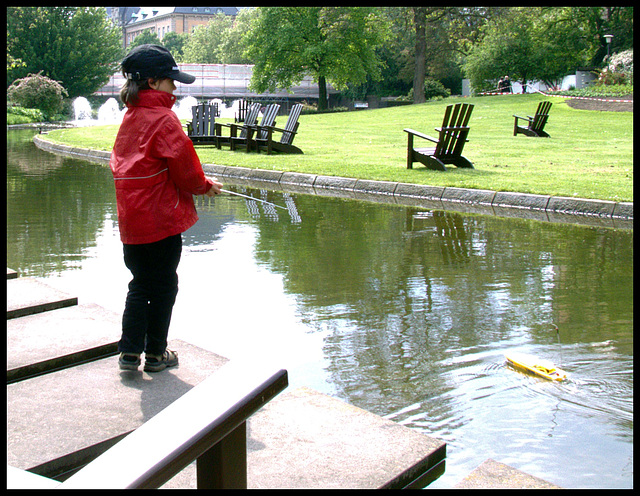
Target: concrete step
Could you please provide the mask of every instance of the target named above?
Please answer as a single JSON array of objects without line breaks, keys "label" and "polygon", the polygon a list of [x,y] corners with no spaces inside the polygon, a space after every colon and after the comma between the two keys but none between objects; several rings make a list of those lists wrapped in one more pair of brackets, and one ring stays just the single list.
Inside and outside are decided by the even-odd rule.
[{"label": "concrete step", "polygon": [[[424,487],[444,473],[446,450],[445,443],[306,387],[283,392],[249,419],[247,433],[247,467],[248,489],[372,489],[383,488]],[[194,463],[165,484],[162,488],[196,488],[196,473]]]},{"label": "concrete step", "polygon": [[74,305],[78,303],[77,298],[54,288],[34,278],[28,277],[7,279],[7,319],[11,319]]},{"label": "concrete step", "polygon": [[[117,356],[90,362],[7,385],[7,439],[8,465],[53,478],[93,459],[126,434],[134,430],[226,363],[228,359],[176,339],[170,343],[170,348],[179,351],[180,365],[155,374],[138,371],[119,371]],[[140,446],[142,457],[145,447]]]},{"label": "concrete step", "polygon": [[121,315],[94,304],[85,304],[72,306],[11,319],[7,321],[7,379],[9,383],[43,373],[111,355],[117,354],[117,344],[121,334]]},{"label": "concrete step", "polygon": [[[308,388],[300,389],[279,395],[248,421],[247,438],[248,483],[250,488],[338,488],[423,487],[443,473],[446,452],[445,443]],[[50,477],[58,477],[93,459],[131,431],[156,414],[226,362],[225,358],[176,339],[169,346],[180,353],[180,367],[154,374],[119,371],[116,356],[91,362],[15,383],[7,386],[8,465]],[[196,488],[195,466],[191,465],[162,487]],[[139,451],[144,457],[144,445]]]},{"label": "concrete step", "polygon": [[560,487],[538,478],[518,470],[510,466],[491,459],[487,459],[459,483],[455,485],[454,489],[560,489]]}]

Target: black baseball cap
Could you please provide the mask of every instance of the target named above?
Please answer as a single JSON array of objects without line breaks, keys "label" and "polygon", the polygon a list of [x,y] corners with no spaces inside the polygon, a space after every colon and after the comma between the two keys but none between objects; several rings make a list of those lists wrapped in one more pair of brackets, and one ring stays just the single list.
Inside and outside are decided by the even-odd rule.
[{"label": "black baseball cap", "polygon": [[143,80],[149,78],[169,78],[185,84],[191,84],[196,80],[195,76],[180,71],[171,53],[164,47],[160,45],[147,44],[143,44],[132,49],[124,58],[121,64],[123,72],[128,79],[137,80]]}]

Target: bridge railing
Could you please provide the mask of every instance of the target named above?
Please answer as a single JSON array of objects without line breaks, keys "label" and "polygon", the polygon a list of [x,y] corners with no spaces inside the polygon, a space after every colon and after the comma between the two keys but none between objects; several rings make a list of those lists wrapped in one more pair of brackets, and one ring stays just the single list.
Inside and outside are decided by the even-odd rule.
[{"label": "bridge railing", "polygon": [[[197,459],[197,489],[230,488],[247,488],[246,420],[288,386],[287,370],[281,369],[260,369],[233,362],[224,366],[159,413],[56,487],[61,489],[76,488],[96,489],[119,488],[158,488]],[[25,488],[43,485],[42,476],[22,473],[10,467],[7,488]]]}]

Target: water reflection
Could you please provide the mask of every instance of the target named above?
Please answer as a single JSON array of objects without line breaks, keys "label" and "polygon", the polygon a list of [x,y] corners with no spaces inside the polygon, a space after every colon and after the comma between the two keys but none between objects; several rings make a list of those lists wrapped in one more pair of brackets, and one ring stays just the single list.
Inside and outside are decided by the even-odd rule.
[{"label": "water reflection", "polygon": [[[185,234],[179,293],[171,333],[227,356],[271,357],[289,369],[293,387],[305,384],[448,442],[446,473],[431,487],[450,487],[489,457],[565,487],[632,487],[633,426],[633,231],[472,215],[256,189],[243,186],[227,187],[287,207],[286,211],[249,200],[227,196],[198,199],[200,221]],[[24,274],[44,276],[78,293],[101,282],[92,300],[120,311],[128,279],[118,242],[112,181],[109,168],[57,157],[8,139],[8,265]],[[518,373],[504,365],[504,351],[522,351],[554,360],[571,374],[568,382],[556,384]]]},{"label": "water reflection", "polygon": [[8,264],[22,275],[44,276],[50,272],[78,267],[77,261],[83,258],[83,251],[95,244],[96,234],[116,215],[113,203],[114,187],[109,182],[111,174],[108,168],[97,166],[87,166],[86,162],[62,157],[37,150],[25,137],[33,135],[33,131],[12,131],[8,136],[7,173],[7,240]]}]

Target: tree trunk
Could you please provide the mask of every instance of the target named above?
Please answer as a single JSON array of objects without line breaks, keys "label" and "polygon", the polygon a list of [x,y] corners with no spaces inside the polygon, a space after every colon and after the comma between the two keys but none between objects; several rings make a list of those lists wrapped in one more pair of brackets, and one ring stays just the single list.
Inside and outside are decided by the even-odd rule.
[{"label": "tree trunk", "polygon": [[319,97],[317,109],[319,110],[328,110],[327,90],[327,86],[326,79],[324,75],[320,75],[318,78]]},{"label": "tree trunk", "polygon": [[416,33],[415,56],[415,68],[413,86],[414,103],[421,103],[425,102],[424,85],[425,80],[426,64],[426,7],[413,7],[414,17],[414,22]]}]

